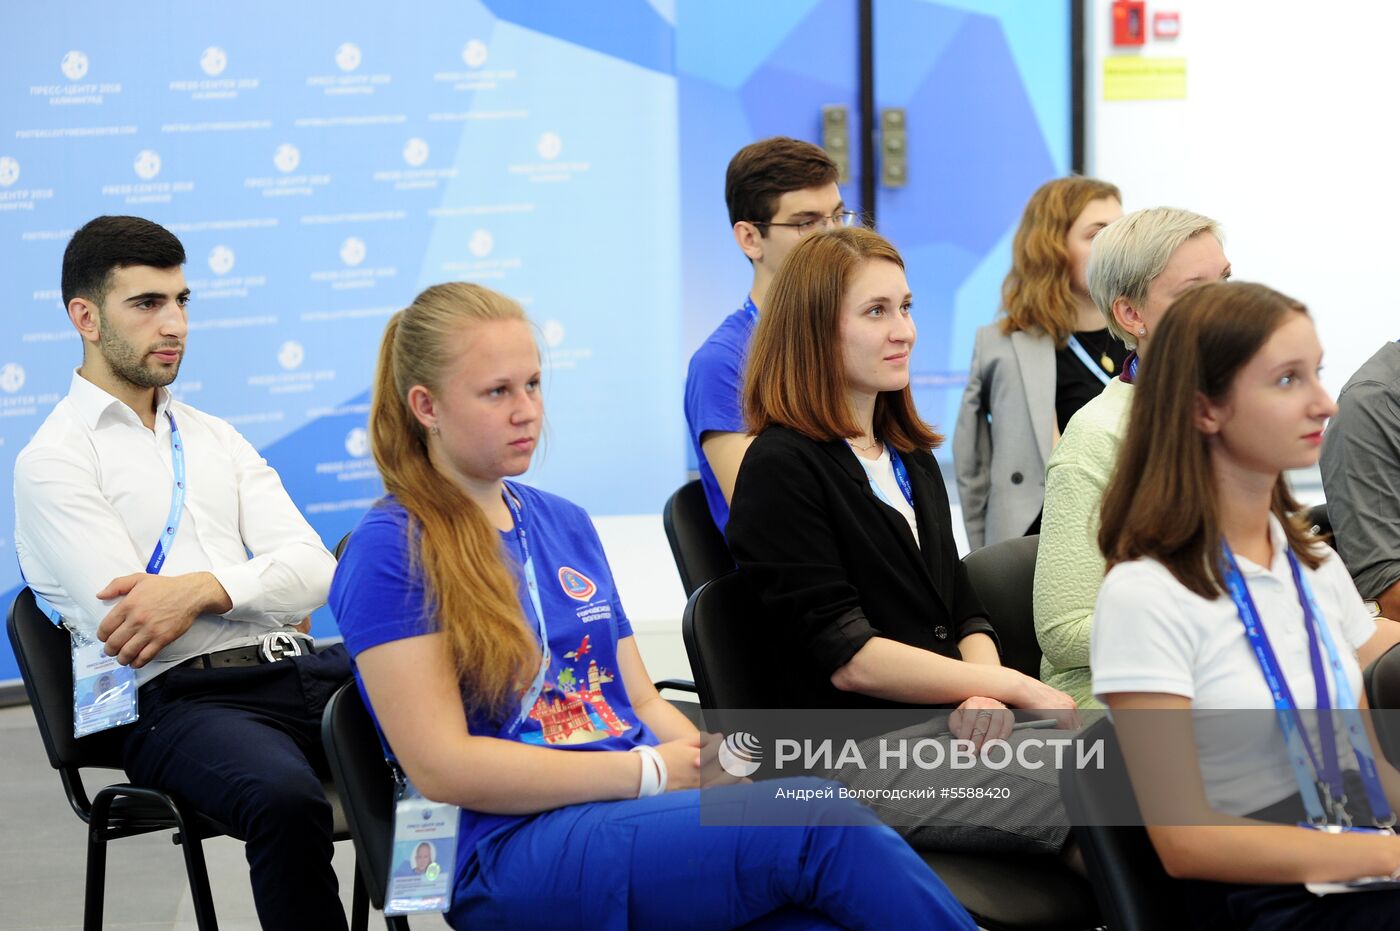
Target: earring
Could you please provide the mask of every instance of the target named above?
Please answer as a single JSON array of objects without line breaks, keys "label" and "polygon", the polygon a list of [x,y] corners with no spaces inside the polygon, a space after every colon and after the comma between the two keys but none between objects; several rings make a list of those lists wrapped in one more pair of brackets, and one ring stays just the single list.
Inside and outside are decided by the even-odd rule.
[{"label": "earring", "polygon": [[1138,336],[1145,336],[1147,332],[1146,327],[1140,327],[1138,331]]},{"label": "earring", "polygon": [[440,427],[436,424],[434,424],[429,427],[429,432],[433,435],[440,435]]}]

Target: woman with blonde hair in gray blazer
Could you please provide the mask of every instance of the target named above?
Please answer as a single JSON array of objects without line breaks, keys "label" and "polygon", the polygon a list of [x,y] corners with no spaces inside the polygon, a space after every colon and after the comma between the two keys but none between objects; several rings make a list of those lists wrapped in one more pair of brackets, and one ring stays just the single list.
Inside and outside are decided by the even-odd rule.
[{"label": "woman with blonde hair in gray blazer", "polygon": [[1038,531],[1043,498],[1046,460],[1071,416],[1097,394],[1122,365],[1128,351],[1110,332],[1088,292],[1085,270],[1093,237],[1123,213],[1118,188],[1100,180],[1077,176],[1051,180],[1031,196],[1012,244],[1012,266],[1003,284],[1003,318],[977,330],[971,365],[952,444],[956,476],[969,545],[975,548]]}]

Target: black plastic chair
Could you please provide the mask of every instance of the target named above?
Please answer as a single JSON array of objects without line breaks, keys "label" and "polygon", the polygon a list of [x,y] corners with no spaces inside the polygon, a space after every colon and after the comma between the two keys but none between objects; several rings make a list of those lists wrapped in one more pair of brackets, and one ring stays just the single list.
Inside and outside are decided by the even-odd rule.
[{"label": "black plastic chair", "polygon": [[1382,751],[1394,765],[1400,758],[1400,644],[1389,650],[1363,670],[1363,683],[1369,706],[1374,712],[1373,720]]},{"label": "black plastic chair", "polygon": [[1104,741],[1104,764],[1103,769],[1064,767],[1060,775],[1061,791],[1104,918],[1112,931],[1177,931],[1190,925],[1178,884],[1165,872],[1142,823],[1113,724],[1105,717],[1084,731],[1080,738],[1087,743],[1100,739]]},{"label": "black plastic chair", "polygon": [[1032,599],[1039,535],[1029,535],[999,542],[971,552],[963,560],[972,586],[988,611],[989,619],[1001,643],[1003,664],[1039,680],[1042,653],[1035,634]]},{"label": "black plastic chair", "polygon": [[[339,688],[326,705],[322,721],[322,741],[336,783],[340,790],[356,854],[357,886],[366,890],[369,902],[377,909],[382,909],[393,846],[394,783],[373,722],[363,702],[354,681]],[[390,931],[407,931],[408,919],[402,916],[385,916],[385,922]]]},{"label": "black plastic chair", "polygon": [[1306,509],[1303,513],[1304,520],[1310,528],[1313,534],[1320,537],[1336,551],[1337,546],[1326,501]]},{"label": "black plastic chair", "polygon": [[[161,790],[127,783],[104,786],[90,800],[83,783],[82,770],[93,768],[121,770],[121,749],[126,730],[120,727],[79,738],[73,737],[73,685],[68,632],[52,623],[37,607],[32,592],[25,587],[18,594],[8,614],[7,631],[50,764],[59,773],[67,799],[77,816],[88,825],[84,928],[101,929],[104,904],[107,841],[160,831],[174,831],[172,841],[183,849],[197,926],[208,931],[218,928],[201,840],[229,833],[226,827]],[[355,920],[350,927],[362,931],[366,928],[365,891],[357,880],[354,893]],[[335,811],[337,840],[349,838],[334,788],[327,786],[327,795]]]},{"label": "black plastic chair", "polygon": [[669,497],[663,509],[663,523],[681,581],[687,597],[706,582],[734,569],[734,562],[725,540],[716,526],[710,513],[701,481],[689,481]]},{"label": "black plastic chair", "polygon": [[762,621],[756,609],[757,601],[741,572],[731,571],[701,585],[689,598],[682,617],[682,635],[702,710],[779,708],[785,705],[773,685],[771,660],[763,639],[756,635]]},{"label": "black plastic chair", "polygon": [[1331,536],[1332,527],[1326,502],[1322,502],[1307,509],[1305,513],[1306,520],[1315,534]]},{"label": "black plastic chair", "polygon": [[[1100,925],[1089,885],[1057,858],[1045,855],[987,854],[922,851],[918,852],[984,929],[995,931],[1080,931]],[[783,708],[787,703],[774,684],[772,659],[755,633],[766,620],[744,575],[736,570],[704,584],[690,597],[682,619],[683,637],[703,710]]]}]

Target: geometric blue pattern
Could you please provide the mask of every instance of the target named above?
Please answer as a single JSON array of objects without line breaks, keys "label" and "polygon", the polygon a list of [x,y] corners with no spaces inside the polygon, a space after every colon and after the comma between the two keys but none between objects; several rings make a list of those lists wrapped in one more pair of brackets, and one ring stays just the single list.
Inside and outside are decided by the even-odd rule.
[{"label": "geometric blue pattern", "polygon": [[673,72],[673,24],[663,17],[653,5],[643,0],[612,0],[599,4],[582,3],[577,0],[481,0],[498,18],[637,65],[668,75]]},{"label": "geometric blue pattern", "polygon": [[[910,183],[901,189],[876,188],[879,228],[905,256],[920,334],[912,365],[916,401],[924,418],[949,431],[964,382],[974,329],[998,312],[1000,282],[1009,263],[1008,239],[1032,190],[1069,168],[1069,1],[1023,3],[994,0],[883,0],[874,7],[876,106],[907,109]],[[762,137],[782,134],[819,142],[821,105],[846,105],[858,139],[856,0],[817,0],[803,4],[719,4],[680,4],[677,17],[683,267],[683,361],[725,315],[737,307],[749,282],[748,268],[733,245],[722,197],[723,166],[738,147]],[[858,150],[853,149],[852,182],[841,189],[848,205],[860,210]],[[780,24],[789,30],[784,38],[773,35]],[[753,61],[762,48],[769,49],[763,61]]]},{"label": "geometric blue pattern", "polygon": [[[1045,180],[1062,172],[1066,154],[1052,156],[998,19],[990,16],[939,10],[916,0],[896,0],[880,9],[908,13],[910,18],[936,22],[942,28],[937,50],[911,69],[908,57],[877,57],[877,87],[884,87],[879,77],[897,71],[907,96],[881,96],[880,105],[907,108],[911,185],[882,194],[879,209],[880,229],[906,252],[920,333],[912,364],[916,401],[925,418],[951,431],[972,346],[955,337],[974,328],[956,317],[956,297],[963,284],[1018,221],[1028,195]],[[983,307],[972,311],[984,320],[991,319],[999,306],[999,292],[990,288]],[[915,33],[886,23],[879,36]],[[949,87],[976,87],[976,94],[949,94]]]}]

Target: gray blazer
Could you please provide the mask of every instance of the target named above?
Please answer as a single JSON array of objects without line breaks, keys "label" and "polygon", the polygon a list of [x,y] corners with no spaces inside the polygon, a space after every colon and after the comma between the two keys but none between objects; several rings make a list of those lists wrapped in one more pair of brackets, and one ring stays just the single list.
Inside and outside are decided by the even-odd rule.
[{"label": "gray blazer", "polygon": [[1056,356],[1053,340],[1040,329],[1003,334],[997,322],[977,329],[972,361],[954,433],[953,452],[956,478],[969,545],[974,549],[1024,534],[1043,507],[1045,470],[1052,446],[1055,423]]}]

